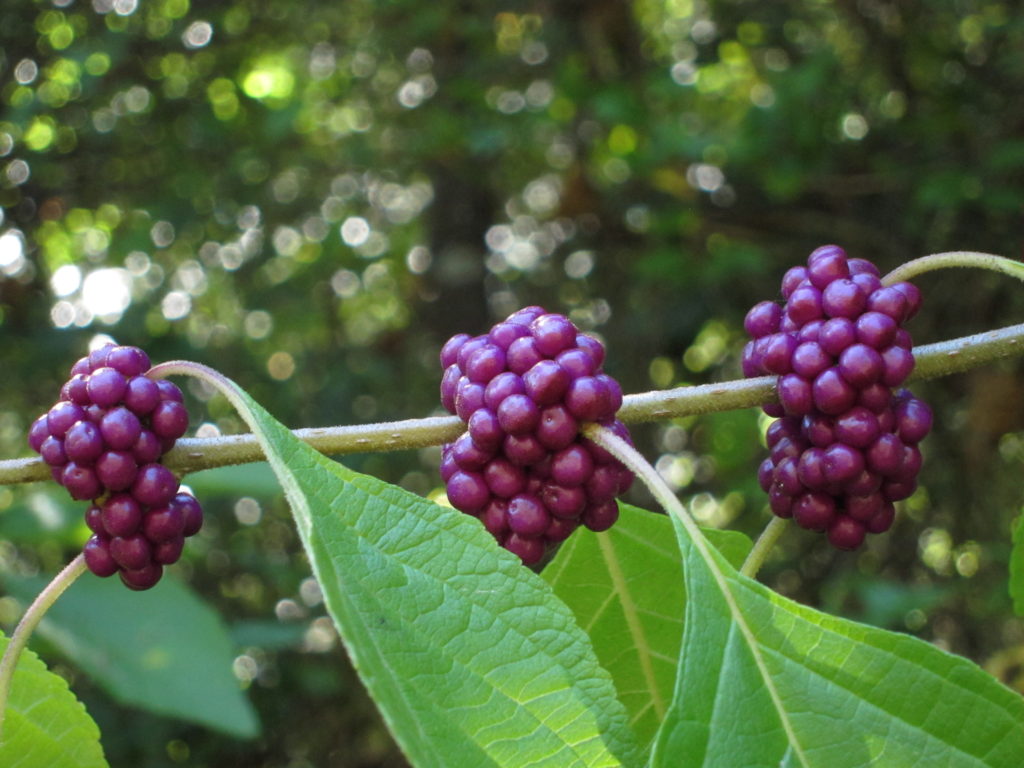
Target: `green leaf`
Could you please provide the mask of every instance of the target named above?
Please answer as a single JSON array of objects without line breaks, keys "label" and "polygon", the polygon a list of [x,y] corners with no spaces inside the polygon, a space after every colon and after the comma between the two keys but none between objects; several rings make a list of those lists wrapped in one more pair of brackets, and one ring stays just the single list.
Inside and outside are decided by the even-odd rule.
[{"label": "green leaf", "polygon": [[1012,546],[1009,564],[1009,591],[1013,601],[1014,611],[1019,615],[1024,616],[1024,514],[1020,514],[1013,523],[1012,532]]},{"label": "green leaf", "polygon": [[523,566],[516,557],[498,547],[478,521],[329,460],[294,437],[242,391],[225,380],[220,386],[254,431],[287,495],[302,539],[331,614],[353,662],[400,746],[414,765],[479,768],[483,766],[611,766],[637,764],[635,741],[608,673],[599,666],[588,640],[567,608],[541,579]]},{"label": "green leaf", "polygon": [[[154,589],[136,593],[126,589],[117,579],[100,579],[89,573],[78,579],[50,609],[36,631],[123,704],[198,723],[238,737],[251,738],[260,732],[254,709],[231,671],[236,653],[226,628],[216,612],[176,579],[165,577]],[[4,582],[14,596],[30,601],[46,582],[36,579],[23,580],[4,575]]]},{"label": "green leaf", "polygon": [[823,614],[784,598],[738,572],[705,541],[675,519],[689,595],[675,696],[655,744],[652,766],[796,766],[846,768],[865,766],[1019,768],[1024,751],[1024,700],[969,661],[947,653],[921,640]]},{"label": "green leaf", "polygon": [[[679,550],[669,517],[620,503],[620,519],[612,529],[600,534],[581,528],[567,541],[541,575],[573,611],[578,622],[590,636],[599,661],[611,674],[630,718],[630,722],[641,744],[649,743],[665,715],[672,696],[682,636],[686,596]],[[731,563],[740,564],[752,546],[748,537],[738,532],[709,529],[704,532]]]},{"label": "green leaf", "polygon": [[254,462],[247,464],[220,467],[189,474],[187,483],[199,497],[208,498],[211,496],[240,495],[263,497],[280,495],[281,487],[265,462]]},{"label": "green leaf", "polygon": [[[23,649],[13,677],[0,747],[0,764],[6,768],[105,768],[107,764],[99,740],[99,729],[69,689],[64,679],[48,671],[40,659],[30,649]],[[9,640],[0,632],[0,655],[6,648]]]}]

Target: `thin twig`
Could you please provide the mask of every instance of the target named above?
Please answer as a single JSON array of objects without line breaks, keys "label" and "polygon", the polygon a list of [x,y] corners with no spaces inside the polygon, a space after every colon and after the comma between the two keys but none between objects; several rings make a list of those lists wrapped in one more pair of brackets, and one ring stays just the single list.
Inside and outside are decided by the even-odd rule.
[{"label": "thin twig", "polygon": [[41,591],[23,615],[9,641],[0,662],[0,738],[2,738],[3,722],[14,674],[18,660],[32,633],[46,612],[60,596],[86,569],[84,556],[79,554]]},{"label": "thin twig", "polygon": [[[626,396],[617,416],[626,423],[650,422],[686,416],[754,407],[776,399],[773,376],[755,378],[654,391]],[[293,434],[324,454],[337,455],[416,449],[453,441],[466,427],[457,416],[435,416],[426,418],[364,425],[298,429]],[[914,348],[916,368],[910,381],[937,377],[959,372],[999,359],[1024,353],[1024,323],[978,334]],[[162,460],[178,476],[204,469],[260,461],[266,459],[252,433],[210,438],[182,438]],[[41,481],[50,478],[49,467],[38,457],[0,461],[0,485]]]}]

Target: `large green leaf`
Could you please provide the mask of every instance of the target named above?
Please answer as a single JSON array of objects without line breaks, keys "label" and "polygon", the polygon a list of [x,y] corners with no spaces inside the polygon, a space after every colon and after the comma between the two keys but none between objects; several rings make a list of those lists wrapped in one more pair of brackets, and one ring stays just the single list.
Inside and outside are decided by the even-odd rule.
[{"label": "large green leaf", "polygon": [[687,600],[683,645],[674,699],[654,747],[653,766],[794,766],[850,768],[857,766],[1019,768],[1024,760],[1024,700],[968,660],[946,653],[921,640],[823,614],[784,598],[739,573],[690,526],[676,524],[689,594],[700,598]]},{"label": "large green leaf", "polygon": [[[154,589],[139,593],[128,590],[116,579],[100,579],[87,572],[69,588],[48,612],[36,631],[48,640],[121,703],[198,723],[241,737],[253,737],[260,731],[255,711],[232,673],[232,661],[237,654],[226,628],[216,612],[177,580],[166,576]],[[20,580],[4,575],[4,583],[12,594],[29,601],[46,582],[36,579]]]},{"label": "large green leaf", "polygon": [[257,436],[289,499],[304,546],[323,590],[325,601],[356,667],[399,744],[414,765],[479,768],[483,766],[611,766],[636,763],[635,741],[609,675],[599,666],[587,638],[568,609],[541,579],[521,565],[517,558],[499,547],[476,520],[333,462],[301,442],[226,379],[220,385]]},{"label": "large green leaf", "polygon": [[[580,626],[589,634],[599,661],[611,673],[639,741],[647,744],[653,737],[671,702],[682,635],[686,596],[679,550],[669,517],[620,503],[620,519],[613,528],[600,534],[581,528],[563,545],[555,559],[544,570],[542,576],[573,611]],[[706,530],[709,539],[732,563],[740,564],[752,545],[748,537],[736,531]]]},{"label": "large green leaf", "polygon": [[[23,649],[12,681],[0,747],[0,767],[13,768],[106,768],[107,764],[99,740],[98,728],[69,689],[64,679],[48,671],[40,659],[30,649]],[[6,648],[9,640],[0,632],[0,655]]]}]

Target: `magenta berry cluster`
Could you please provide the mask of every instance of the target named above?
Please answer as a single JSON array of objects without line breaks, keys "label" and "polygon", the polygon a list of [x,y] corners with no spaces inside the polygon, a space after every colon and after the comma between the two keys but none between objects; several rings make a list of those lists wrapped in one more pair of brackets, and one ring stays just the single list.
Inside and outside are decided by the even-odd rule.
[{"label": "magenta berry cluster", "polygon": [[764,405],[765,413],[779,417],[766,432],[771,456],[760,465],[759,480],[775,516],[794,519],[803,528],[825,532],[833,547],[850,550],[860,547],[867,533],[882,533],[892,526],[895,502],[913,494],[922,461],[918,444],[932,428],[932,413],[928,406],[901,386],[913,370],[912,339],[902,325],[917,313],[922,299],[918,288],[907,282],[883,286],[878,268],[868,260],[848,257],[841,247],[826,244],[812,252],[805,265],[789,269],[781,281],[785,306],[767,300],[754,306],[745,317],[745,328],[752,339],[744,348],[742,361],[744,376],[776,375],[779,402]]},{"label": "magenta berry cluster", "polygon": [[500,544],[530,565],[539,562],[548,550],[567,538],[580,524],[596,532],[610,528],[618,518],[617,495],[627,490],[634,476],[603,449],[579,435],[582,423],[597,421],[628,441],[627,428],[614,417],[623,400],[619,384],[602,370],[606,350],[598,340],[580,332],[568,318],[532,305],[516,312],[481,336],[455,335],[444,346],[439,357],[444,371],[440,389],[443,407],[466,422],[468,430],[455,441],[443,447],[441,469],[449,501],[455,508],[477,517]]},{"label": "magenta berry cluster", "polygon": [[201,506],[191,494],[180,492],[178,478],[159,460],[186,431],[189,419],[180,389],[171,382],[146,377],[151,362],[145,352],[137,347],[108,344],[76,362],[56,404],[31,424],[28,442],[50,467],[54,479],[75,499],[92,501],[84,517],[93,534],[83,548],[86,565],[97,576],[107,577],[117,573],[129,588],[140,590],[154,586],[162,576],[163,567],[179,560],[186,538],[199,531],[203,518]]}]

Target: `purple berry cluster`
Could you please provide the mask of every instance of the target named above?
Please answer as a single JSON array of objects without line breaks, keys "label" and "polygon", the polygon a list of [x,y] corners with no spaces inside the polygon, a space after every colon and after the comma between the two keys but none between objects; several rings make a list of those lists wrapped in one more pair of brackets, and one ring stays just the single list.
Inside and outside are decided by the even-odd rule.
[{"label": "purple berry cluster", "polygon": [[444,373],[440,388],[442,405],[469,425],[466,433],[442,449],[441,473],[452,506],[477,517],[502,546],[519,556],[527,564],[538,563],[549,549],[565,539],[581,524],[596,532],[610,528],[619,517],[615,497],[629,487],[634,476],[604,450],[579,435],[581,423],[598,422],[628,440],[628,430],[614,417],[623,400],[620,386],[602,370],[605,353],[602,343],[582,333],[566,317],[532,306],[517,311],[482,336],[456,335],[444,345],[440,357]]},{"label": "purple berry cluster", "polygon": [[760,465],[759,481],[776,516],[793,519],[804,528],[825,532],[832,546],[848,550],[859,548],[867,534],[888,531],[894,519],[894,502],[912,495],[922,461],[918,444],[932,428],[930,407],[900,387],[913,370],[912,339],[902,325],[917,313],[922,298],[917,287],[905,282],[883,287],[878,269],[868,260],[848,257],[841,247],[826,244],[810,254],[806,266],[796,266],[787,271],[781,283],[785,306],[769,301],[758,303],[745,317],[745,328],[752,339],[745,347],[742,360],[744,376],[777,375],[778,402],[764,405],[765,413],[779,417],[766,432],[771,456]]},{"label": "purple berry cluster", "polygon": [[146,377],[151,362],[145,352],[136,347],[107,345],[82,358],[73,366],[56,404],[32,423],[27,441],[50,467],[53,477],[75,500],[92,500],[84,518],[93,534],[82,549],[88,568],[102,578],[118,573],[128,587],[139,590],[153,587],[161,579],[163,567],[179,560],[186,537],[196,534],[203,522],[202,508],[193,496],[179,491],[179,480],[159,460],[187,430],[188,416],[180,389],[171,382]]}]

